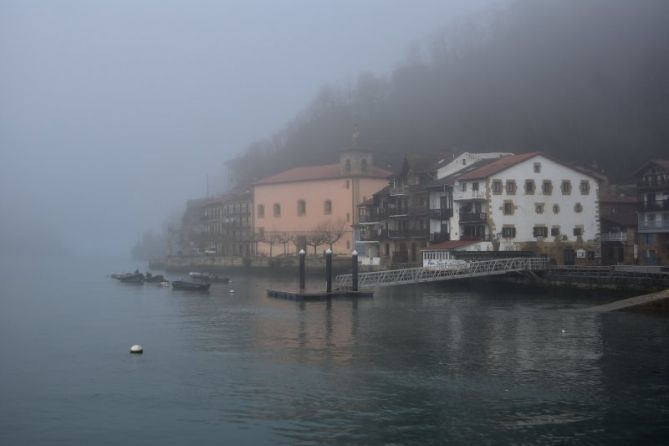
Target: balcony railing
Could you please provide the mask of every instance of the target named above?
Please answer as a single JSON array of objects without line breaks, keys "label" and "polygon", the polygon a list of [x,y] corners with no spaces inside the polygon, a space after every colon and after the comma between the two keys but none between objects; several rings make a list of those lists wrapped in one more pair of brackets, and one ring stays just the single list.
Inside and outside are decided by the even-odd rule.
[{"label": "balcony railing", "polygon": [[453,215],[453,209],[451,208],[443,208],[441,209],[430,209],[429,211],[431,220],[432,219],[442,220],[446,220],[450,219]]},{"label": "balcony railing", "polygon": [[638,221],[638,232],[669,232],[669,213],[659,213],[654,215],[654,219],[649,221],[646,220],[646,214],[640,214]]},{"label": "balcony railing", "polygon": [[627,233],[625,232],[610,232],[608,233],[602,233],[601,236],[601,241],[604,242],[623,242],[627,241]]},{"label": "balcony railing", "polygon": [[664,188],[669,187],[669,180],[652,178],[647,181],[642,180],[637,183],[638,189],[645,189]]},{"label": "balcony railing", "polygon": [[454,190],[453,195],[453,200],[459,201],[466,200],[485,200],[486,198],[485,192],[481,191],[474,191],[470,190],[464,191],[458,190]]},{"label": "balcony railing", "polygon": [[409,186],[407,185],[401,185],[403,186],[391,187],[390,186],[389,193],[391,195],[405,195],[409,193]]},{"label": "balcony railing", "polygon": [[669,210],[669,200],[663,200],[659,201],[646,202],[640,203],[640,209],[643,211],[656,211]]},{"label": "balcony railing", "polygon": [[487,223],[487,213],[461,213],[459,221],[461,224],[472,223]]},{"label": "balcony railing", "polygon": [[419,237],[427,237],[429,232],[425,229],[421,230],[415,229],[406,229],[402,230],[388,230],[388,238],[398,238]]}]

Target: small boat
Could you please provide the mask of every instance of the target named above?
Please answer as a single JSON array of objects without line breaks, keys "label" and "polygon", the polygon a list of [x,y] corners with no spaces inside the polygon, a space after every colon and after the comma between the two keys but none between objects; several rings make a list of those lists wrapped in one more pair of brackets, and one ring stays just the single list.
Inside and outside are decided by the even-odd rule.
[{"label": "small boat", "polygon": [[213,274],[198,272],[190,272],[189,275],[192,279],[204,282],[221,283],[229,283],[230,279],[229,278]]},{"label": "small boat", "polygon": [[172,281],[172,288],[175,289],[193,291],[208,291],[211,285],[210,283],[189,282],[187,281]]},{"label": "small boat", "polygon": [[139,273],[140,274],[134,273],[136,274],[129,274],[123,275],[120,277],[118,277],[118,280],[124,283],[139,284],[143,284],[145,280],[145,278],[143,274]]}]

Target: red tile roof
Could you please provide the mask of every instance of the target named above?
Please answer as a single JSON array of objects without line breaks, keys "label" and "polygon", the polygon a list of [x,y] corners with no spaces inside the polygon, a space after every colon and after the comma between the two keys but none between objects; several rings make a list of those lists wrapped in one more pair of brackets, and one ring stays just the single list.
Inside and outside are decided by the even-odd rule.
[{"label": "red tile roof", "polygon": [[[345,178],[350,176],[341,175],[340,166],[339,162],[334,164],[300,167],[287,170],[271,176],[266,177],[254,183],[255,185],[259,185],[280,183],[341,178]],[[385,178],[392,174],[387,170],[372,166],[369,172],[363,177]]]},{"label": "red tile roof", "polygon": [[454,240],[452,241],[447,241],[432,245],[429,246],[423,249],[423,251],[436,250],[447,250],[454,249],[478,243],[477,241]]},{"label": "red tile roof", "polygon": [[531,152],[522,154],[505,156],[485,165],[480,168],[467,173],[459,177],[458,180],[472,180],[486,178],[492,175],[507,169],[515,165],[539,155],[544,155],[539,152]]}]

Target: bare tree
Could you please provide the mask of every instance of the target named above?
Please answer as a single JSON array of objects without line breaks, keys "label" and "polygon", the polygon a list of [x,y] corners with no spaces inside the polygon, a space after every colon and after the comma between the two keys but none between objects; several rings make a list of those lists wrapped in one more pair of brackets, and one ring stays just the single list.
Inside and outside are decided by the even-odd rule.
[{"label": "bare tree", "polygon": [[340,240],[347,231],[347,226],[344,220],[340,219],[336,221],[327,221],[320,224],[314,230],[323,234],[325,244],[329,245],[330,249],[332,249],[333,245]]},{"label": "bare tree", "polygon": [[317,247],[328,243],[329,237],[328,239],[328,234],[324,232],[317,227],[315,229],[306,234],[306,244],[313,247],[314,256],[317,252]]}]

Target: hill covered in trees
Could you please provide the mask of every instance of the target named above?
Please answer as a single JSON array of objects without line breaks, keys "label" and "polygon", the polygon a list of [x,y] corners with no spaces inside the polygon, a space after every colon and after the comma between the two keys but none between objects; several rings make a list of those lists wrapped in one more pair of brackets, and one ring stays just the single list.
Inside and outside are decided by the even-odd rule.
[{"label": "hill covered in trees", "polygon": [[553,1],[519,0],[508,3],[504,7],[434,33],[424,45],[416,46],[394,72],[385,76],[361,74],[351,86],[325,86],[302,113],[275,134],[251,145],[237,157],[227,162],[228,176],[233,182],[249,181],[292,166],[335,161],[341,148],[349,145],[353,129],[358,126],[362,143],[376,150],[378,164],[398,164],[405,153],[434,153],[459,150],[522,152],[540,150],[565,160],[604,168],[612,178],[623,180],[646,159],[667,156],[669,143],[669,2],[663,0],[569,0]]}]

